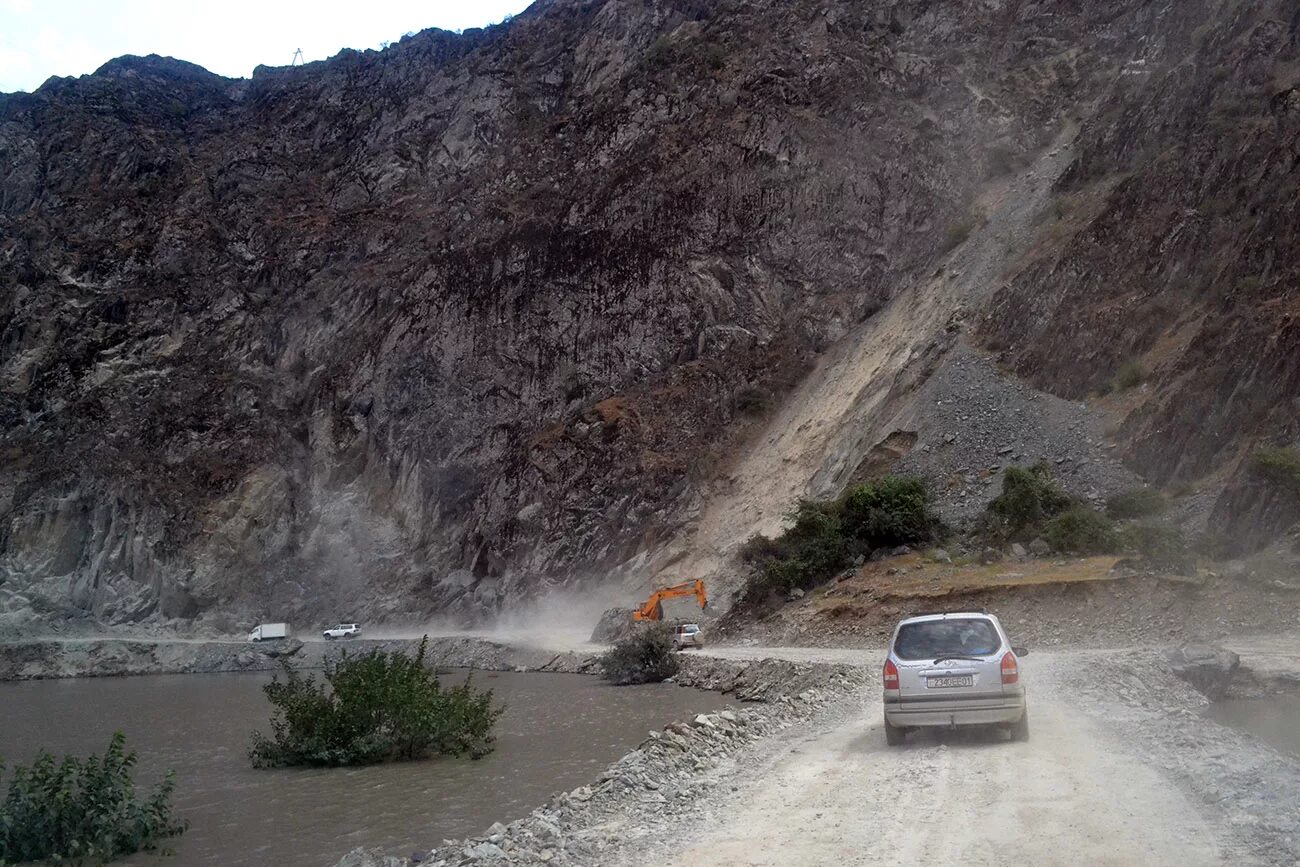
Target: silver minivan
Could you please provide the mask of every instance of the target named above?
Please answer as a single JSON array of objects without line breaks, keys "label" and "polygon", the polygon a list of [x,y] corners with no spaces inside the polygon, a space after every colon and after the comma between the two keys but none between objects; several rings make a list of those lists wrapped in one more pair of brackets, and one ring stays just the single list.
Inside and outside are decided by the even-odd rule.
[{"label": "silver minivan", "polygon": [[1029,727],[1024,684],[1020,674],[1019,659],[1027,654],[1027,649],[1013,646],[996,616],[983,612],[957,612],[910,617],[900,622],[893,633],[883,671],[884,728],[888,745],[903,744],[907,731],[924,727],[951,727],[971,725],[1002,726],[1009,730],[1012,740],[1028,741]]}]

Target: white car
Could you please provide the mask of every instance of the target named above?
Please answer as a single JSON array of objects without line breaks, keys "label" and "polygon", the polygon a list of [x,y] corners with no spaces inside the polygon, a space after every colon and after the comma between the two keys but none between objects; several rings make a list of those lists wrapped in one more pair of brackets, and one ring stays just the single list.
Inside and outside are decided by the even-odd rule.
[{"label": "white car", "polygon": [[673,650],[681,650],[687,647],[703,648],[704,645],[699,624],[684,624],[674,627],[673,642]]},{"label": "white car", "polygon": [[893,633],[883,669],[884,728],[888,745],[902,744],[909,729],[974,725],[1006,727],[1013,741],[1027,741],[1030,733],[1024,681],[1021,676],[1019,659],[1029,652],[1023,647],[1013,647],[997,617],[983,612],[958,612],[910,617],[900,622]]},{"label": "white car", "polygon": [[333,640],[343,638],[355,638],[360,636],[361,632],[358,624],[354,623],[340,623],[324,630],[322,634],[326,640]]}]

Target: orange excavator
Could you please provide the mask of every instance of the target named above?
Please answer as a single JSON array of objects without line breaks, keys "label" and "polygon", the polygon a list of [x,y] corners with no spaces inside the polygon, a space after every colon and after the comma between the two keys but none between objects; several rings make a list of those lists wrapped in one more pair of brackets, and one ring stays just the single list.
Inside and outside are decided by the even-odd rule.
[{"label": "orange excavator", "polygon": [[663,612],[662,603],[666,600],[694,595],[697,599],[701,610],[707,609],[707,598],[704,584],[702,580],[697,579],[670,586],[656,589],[642,605],[633,611],[632,616],[634,621],[659,621],[663,619]]}]

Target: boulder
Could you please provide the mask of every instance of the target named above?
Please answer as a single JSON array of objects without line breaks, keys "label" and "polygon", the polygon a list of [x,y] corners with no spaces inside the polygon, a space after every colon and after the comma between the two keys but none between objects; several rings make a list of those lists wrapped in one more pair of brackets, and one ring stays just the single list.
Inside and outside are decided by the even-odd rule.
[{"label": "boulder", "polygon": [[506,857],[506,853],[500,847],[493,843],[489,842],[482,842],[467,849],[465,853],[471,859],[477,861],[492,861],[501,860]]},{"label": "boulder", "polygon": [[1175,675],[1191,684],[1212,700],[1218,700],[1226,694],[1234,674],[1240,666],[1240,657],[1236,653],[1220,648],[1203,645],[1185,645],[1170,654],[1171,669]]},{"label": "boulder", "polygon": [[257,648],[258,652],[267,657],[274,658],[294,656],[300,653],[304,646],[303,642],[299,639],[291,637],[282,640],[266,642],[261,642]]},{"label": "boulder", "polygon": [[357,848],[348,853],[337,863],[336,867],[406,867],[410,863],[407,859],[391,856],[386,856],[372,850]]},{"label": "boulder", "polygon": [[1017,559],[1025,559],[1028,555],[1027,549],[1019,543],[1013,543],[1010,548],[1011,556]]},{"label": "boulder", "polygon": [[590,637],[591,642],[601,644],[612,644],[632,634],[635,630],[635,624],[632,618],[632,610],[628,608],[615,607],[606,610],[601,616]]},{"label": "boulder", "polygon": [[1029,543],[1028,550],[1033,556],[1040,557],[1045,557],[1051,553],[1051,548],[1042,538],[1036,538]]}]

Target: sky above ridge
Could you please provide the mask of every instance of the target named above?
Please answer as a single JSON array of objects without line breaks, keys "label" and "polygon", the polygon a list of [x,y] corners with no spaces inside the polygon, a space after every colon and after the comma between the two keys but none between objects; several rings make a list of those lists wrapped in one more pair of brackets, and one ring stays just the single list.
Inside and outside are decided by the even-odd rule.
[{"label": "sky above ridge", "polygon": [[531,0],[335,0],[223,0],[214,3],[191,0],[0,0],[0,92],[33,91],[49,77],[89,74],[110,59],[126,54],[160,54],[196,63],[223,76],[248,77],[256,65],[289,65],[298,48],[307,62],[331,57],[343,48],[368,49],[399,40],[403,34],[431,27],[459,30],[495,23],[526,8]]}]

